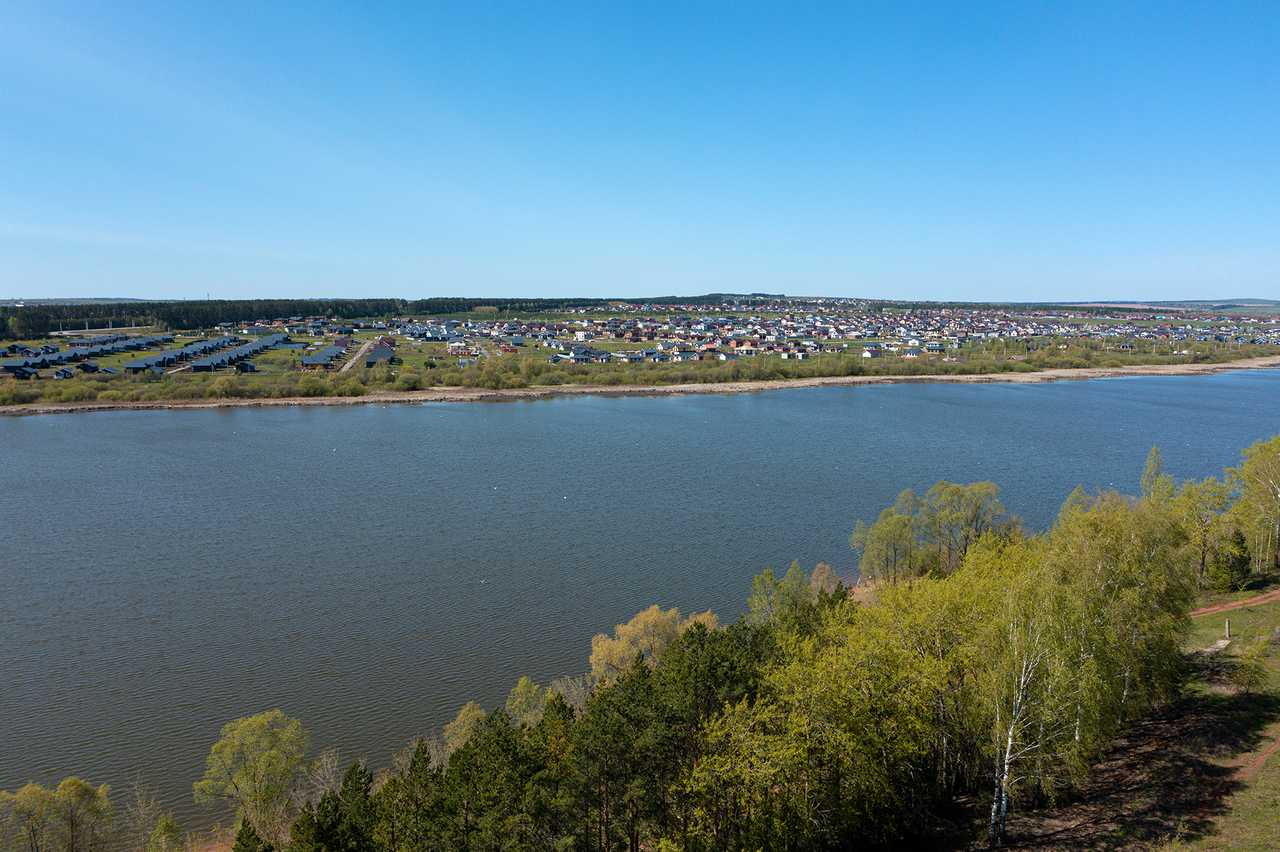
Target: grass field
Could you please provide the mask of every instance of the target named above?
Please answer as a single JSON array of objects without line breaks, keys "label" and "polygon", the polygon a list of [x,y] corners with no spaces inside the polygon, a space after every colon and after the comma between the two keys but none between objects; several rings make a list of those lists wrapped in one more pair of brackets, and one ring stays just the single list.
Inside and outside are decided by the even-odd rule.
[{"label": "grass field", "polygon": [[[1223,798],[1221,812],[1198,832],[1184,830],[1159,848],[1172,852],[1222,850],[1274,850],[1280,848],[1280,748],[1280,647],[1275,641],[1280,623],[1280,601],[1195,618],[1186,643],[1188,651],[1206,647],[1225,637],[1224,621],[1230,618],[1232,642],[1221,654],[1200,664],[1198,675],[1188,686],[1192,696],[1224,696],[1223,701],[1234,699],[1257,710],[1254,722],[1256,736],[1236,752],[1223,755],[1215,764],[1228,773],[1229,793]],[[1254,641],[1267,642],[1263,660],[1267,674],[1266,686],[1252,695],[1243,695],[1231,683],[1231,671]]]}]

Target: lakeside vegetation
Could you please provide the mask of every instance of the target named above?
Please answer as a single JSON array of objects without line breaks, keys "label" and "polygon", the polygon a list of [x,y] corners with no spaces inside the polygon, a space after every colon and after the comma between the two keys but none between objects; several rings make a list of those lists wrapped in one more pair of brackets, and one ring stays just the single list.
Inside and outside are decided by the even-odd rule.
[{"label": "lakeside vegetation", "polygon": [[[12,339],[0,387],[0,406],[94,402],[129,404],[189,400],[359,397],[372,392],[408,392],[438,388],[510,390],[567,386],[626,387],[789,381],[822,378],[910,378],[980,376],[1055,370],[1218,364],[1280,354],[1280,327],[1254,318],[1174,315],[1120,308],[895,303],[852,299],[795,299],[777,295],[713,295],[631,303],[596,299],[251,300],[239,301],[71,303],[0,308],[0,337]],[[232,335],[288,334],[308,352],[340,351],[320,365],[301,359],[302,351],[285,347],[254,355],[252,365],[224,364],[209,373],[163,357],[162,347]],[[166,335],[173,329],[188,329],[138,351],[85,345],[63,351],[46,336],[89,336],[92,329],[119,331],[123,323],[131,334]],[[385,365],[366,366],[358,352],[377,340]]]},{"label": "lakeside vegetation", "polygon": [[407,352],[371,368],[359,365],[345,372],[301,371],[297,351],[272,352],[255,357],[255,374],[174,372],[161,374],[87,374],[64,380],[18,381],[12,378],[0,380],[0,406],[98,401],[127,403],[215,399],[277,399],[327,397],[358,397],[376,391],[406,392],[443,387],[505,389],[583,385],[606,387],[655,386],[796,380],[821,377],[881,377],[976,376],[1035,372],[1045,369],[1109,368],[1148,365],[1225,364],[1244,359],[1277,355],[1277,347],[1247,344],[1229,349],[1195,344],[1184,355],[1160,350],[1142,353],[1108,351],[1104,346],[1070,345],[1065,349],[1045,348],[1014,356],[1006,355],[1007,347],[977,346],[955,360],[890,358],[862,359],[853,354],[828,354],[797,361],[764,354],[727,361],[711,360],[677,363],[551,364],[542,352],[526,347],[519,353],[472,359],[470,363],[445,358],[443,351]]},{"label": "lakeside vegetation", "polygon": [[[876,588],[846,589],[826,566],[755,577],[742,618],[724,626],[713,613],[687,615],[653,606],[592,642],[588,672],[541,686],[522,677],[504,704],[489,711],[469,702],[438,734],[421,738],[379,770],[329,750],[310,760],[311,742],[300,721],[271,710],[224,726],[194,789],[197,798],[236,815],[236,852],[271,849],[305,852],[507,849],[680,850],[831,849],[960,836],[960,845],[1002,842],[1011,820],[1079,799],[1115,742],[1145,728],[1144,719],[1183,712],[1204,678],[1188,683],[1184,648],[1197,649],[1209,636],[1190,633],[1187,615],[1198,592],[1227,595],[1276,575],[1280,526],[1280,440],[1279,436],[1245,449],[1240,466],[1203,481],[1176,482],[1164,472],[1158,449],[1147,458],[1140,496],[1075,491],[1047,532],[1028,534],[1005,512],[992,483],[940,483],[921,498],[907,491],[872,525],[859,524],[851,537]],[[73,852],[113,848],[174,852],[185,843],[175,822],[142,793],[129,808],[113,804],[109,789],[71,777],[53,789],[34,784],[0,796],[5,852]],[[1253,700],[1252,730],[1274,718],[1275,620],[1261,611],[1239,621],[1237,647],[1217,659],[1217,694]],[[1195,831],[1184,827],[1178,842],[1195,842]]]}]

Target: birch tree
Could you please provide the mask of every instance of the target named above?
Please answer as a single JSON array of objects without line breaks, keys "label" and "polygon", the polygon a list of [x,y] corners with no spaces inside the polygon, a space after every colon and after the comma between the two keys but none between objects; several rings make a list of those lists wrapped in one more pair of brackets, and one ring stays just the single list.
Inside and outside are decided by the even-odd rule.
[{"label": "birch tree", "polygon": [[61,782],[54,792],[52,811],[57,840],[57,848],[66,852],[100,852],[110,843],[114,811],[109,795],[109,786],[104,784],[96,787],[77,777],[70,777]]},{"label": "birch tree", "polygon": [[1153,446],[1146,460],[1140,480],[1140,493],[1143,499],[1155,503],[1165,502],[1173,496],[1175,487],[1174,479],[1165,471],[1162,452],[1157,446]]},{"label": "birch tree", "polygon": [[1265,441],[1259,441],[1242,451],[1244,460],[1240,466],[1228,472],[1229,478],[1241,497],[1235,507],[1235,513],[1248,537],[1255,573],[1265,574],[1273,568],[1280,568],[1280,434]]},{"label": "birch tree", "polygon": [[898,495],[893,506],[882,511],[877,521],[869,527],[858,521],[850,539],[850,546],[861,553],[860,569],[863,576],[875,583],[895,583],[915,576],[919,571],[921,556],[918,541],[917,513],[919,508],[919,499],[909,488]]},{"label": "birch tree", "polygon": [[0,848],[10,852],[53,852],[53,792],[40,784],[29,783],[15,792],[0,792],[0,824],[5,828],[0,838],[3,842]]},{"label": "birch tree", "polygon": [[522,676],[509,695],[505,703],[505,709],[514,724],[518,725],[523,724],[530,726],[535,725],[542,715],[544,699],[548,693],[526,676]]},{"label": "birch tree", "polygon": [[1230,532],[1226,513],[1230,506],[1230,486],[1214,477],[1209,477],[1202,481],[1187,481],[1178,489],[1173,502],[1176,515],[1187,535],[1191,556],[1197,570],[1196,581],[1198,587],[1204,588],[1208,582],[1207,569],[1220,552],[1223,540]]},{"label": "birch tree", "polygon": [[1131,713],[1156,700],[1171,698],[1176,687],[1180,666],[1179,639],[1194,593],[1194,577],[1178,554],[1184,543],[1183,531],[1162,505],[1146,502],[1134,505],[1115,492],[1103,492],[1091,498],[1079,492],[1068,501],[1048,537],[1048,559],[1058,581],[1069,588],[1072,599],[1078,603],[1077,618],[1066,635],[1076,650],[1080,669],[1092,673],[1091,700],[1080,708],[1080,730],[1075,739],[1085,751],[1099,749]]},{"label": "birch tree", "polygon": [[919,517],[917,523],[925,545],[932,551],[934,566],[944,574],[949,574],[958,568],[969,548],[985,534],[993,530],[1006,512],[998,499],[999,487],[988,481],[973,483],[967,486],[940,480],[927,494],[919,506]]},{"label": "birch tree", "polygon": [[1064,627],[1072,620],[1072,600],[1044,567],[1044,542],[1030,540],[982,552],[966,565],[962,581],[982,584],[992,591],[991,615],[980,640],[984,656],[976,671],[978,697],[988,719],[992,764],[992,791],[988,835],[992,845],[1002,843],[1011,799],[1024,786],[1038,793],[1051,785],[1057,773],[1070,764],[1065,745],[1069,740],[1081,683],[1071,647],[1063,642]]}]

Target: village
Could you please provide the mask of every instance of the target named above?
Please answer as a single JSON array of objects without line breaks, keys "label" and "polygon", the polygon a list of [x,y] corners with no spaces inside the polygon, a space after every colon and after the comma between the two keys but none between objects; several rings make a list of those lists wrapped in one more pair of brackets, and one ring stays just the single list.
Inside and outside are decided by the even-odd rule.
[{"label": "village", "polygon": [[682,312],[679,305],[663,316],[651,305],[617,305],[607,314],[579,309],[570,316],[466,318],[410,317],[352,320],[339,317],[293,317],[225,324],[202,331],[87,336],[65,331],[53,333],[60,342],[17,342],[6,347],[2,370],[8,378],[28,380],[190,372],[260,372],[255,360],[271,352],[266,371],[346,371],[362,365],[370,369],[382,361],[431,368],[448,365],[471,366],[483,359],[512,355],[537,356],[552,364],[725,362],[770,355],[782,360],[839,357],[957,360],[978,351],[1014,361],[1045,347],[1091,347],[1121,354],[1175,355],[1188,353],[1195,343],[1213,349],[1252,346],[1280,346],[1280,320],[1275,318],[1172,315],[1118,311],[1108,315],[941,308],[884,313],[824,309],[763,311],[745,316],[718,305]]}]

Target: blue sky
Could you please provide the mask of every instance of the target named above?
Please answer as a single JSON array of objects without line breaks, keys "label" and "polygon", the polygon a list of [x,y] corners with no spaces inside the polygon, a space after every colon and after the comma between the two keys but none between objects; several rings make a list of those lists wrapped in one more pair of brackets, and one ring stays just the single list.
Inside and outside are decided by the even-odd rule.
[{"label": "blue sky", "polygon": [[640,296],[724,291],[910,299],[1036,301],[1280,296],[1280,4],[926,3],[767,5],[737,3],[288,4],[0,2],[0,297],[222,298],[357,296]]}]

